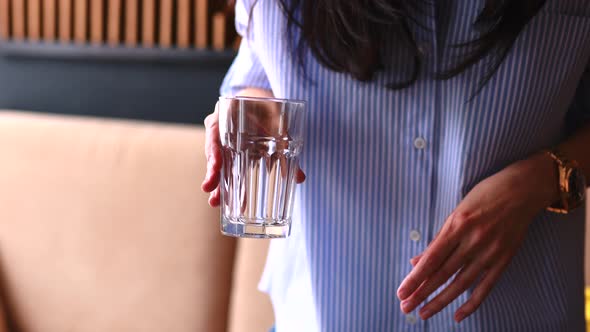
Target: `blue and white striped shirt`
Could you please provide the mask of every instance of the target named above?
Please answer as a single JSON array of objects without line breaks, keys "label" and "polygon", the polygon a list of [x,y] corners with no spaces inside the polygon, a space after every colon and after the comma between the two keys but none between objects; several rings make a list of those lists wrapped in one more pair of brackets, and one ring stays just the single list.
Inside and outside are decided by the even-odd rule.
[{"label": "blue and white striped shirt", "polygon": [[[423,251],[451,212],[474,185],[511,163],[557,143],[567,135],[566,116],[575,113],[590,115],[590,72],[584,73],[590,58],[590,2],[586,0],[550,0],[520,35],[509,55],[488,84],[472,101],[468,101],[485,71],[484,64],[477,65],[459,76],[445,81],[435,80],[432,74],[444,68],[449,45],[472,39],[476,36],[471,26],[484,0],[436,0],[436,6],[427,7],[423,20],[430,30],[415,28],[415,37],[426,52],[424,70],[415,85],[400,91],[387,90],[386,84],[409,76],[412,66],[378,74],[372,83],[364,83],[322,67],[310,54],[306,55],[306,69],[313,82],[300,75],[298,65],[285,40],[285,19],[276,0],[258,0],[248,21],[253,0],[237,0],[236,27],[245,39],[221,89],[222,95],[231,95],[246,87],[270,88],[277,97],[308,100],[307,135],[301,165],[309,177],[297,192],[292,235],[289,239],[272,241],[261,287],[272,298],[278,332],[360,331],[584,331],[583,266],[584,210],[565,216],[543,213],[532,223],[524,243],[504,274],[477,312],[460,324],[453,322],[453,312],[469,297],[469,291],[436,316],[424,323],[414,314],[405,316],[401,312],[394,292],[411,269],[409,259]],[[391,39],[389,47],[402,60],[404,56]]]}]

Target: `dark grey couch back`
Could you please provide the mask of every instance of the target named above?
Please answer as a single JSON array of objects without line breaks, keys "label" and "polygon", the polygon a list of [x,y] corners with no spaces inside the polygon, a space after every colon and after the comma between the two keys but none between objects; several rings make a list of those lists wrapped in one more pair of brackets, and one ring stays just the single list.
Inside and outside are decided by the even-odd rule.
[{"label": "dark grey couch back", "polygon": [[184,123],[201,123],[206,115],[211,112],[217,98],[219,87],[226,71],[231,62],[234,53],[216,53],[209,51],[160,52],[156,49],[148,50],[120,50],[72,47],[35,45],[29,46],[0,45],[0,108],[56,113],[149,120]]}]

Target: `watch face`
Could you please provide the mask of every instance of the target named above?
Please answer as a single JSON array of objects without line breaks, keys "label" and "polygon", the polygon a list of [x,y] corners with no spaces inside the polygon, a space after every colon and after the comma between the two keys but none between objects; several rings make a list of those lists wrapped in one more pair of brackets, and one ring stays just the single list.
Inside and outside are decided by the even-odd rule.
[{"label": "watch face", "polygon": [[568,191],[574,201],[581,201],[584,199],[586,190],[586,183],[585,178],[581,171],[577,169],[572,169],[569,177],[568,178]]}]

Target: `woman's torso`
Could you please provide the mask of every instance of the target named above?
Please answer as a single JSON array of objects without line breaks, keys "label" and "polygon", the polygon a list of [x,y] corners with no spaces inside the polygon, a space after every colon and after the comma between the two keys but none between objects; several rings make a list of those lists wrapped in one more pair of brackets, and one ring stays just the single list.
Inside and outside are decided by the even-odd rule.
[{"label": "woman's torso", "polygon": [[[262,285],[270,294],[275,306],[278,331],[540,331],[583,331],[583,210],[565,217],[544,213],[533,223],[523,246],[488,298],[476,313],[459,326],[452,321],[453,313],[469,294],[465,294],[442,312],[427,322],[423,322],[414,315],[402,315],[394,292],[410,270],[409,259],[422,252],[462,197],[478,182],[509,164],[557,142],[564,137],[564,121],[579,81],[590,56],[590,7],[585,0],[575,1],[551,0],[524,30],[501,67],[479,94],[469,100],[484,72],[481,64],[452,79],[444,81],[433,80],[434,73],[445,68],[445,47],[474,37],[470,24],[475,18],[482,1],[437,1],[437,7],[424,6],[431,18],[421,17],[430,30],[415,29],[417,41],[425,51],[424,68],[417,82],[407,89],[396,91],[388,90],[384,85],[408,74],[411,65],[396,67],[400,70],[380,73],[372,83],[362,83],[322,68],[309,54],[305,57],[308,80],[303,77],[285,43],[284,20],[275,0],[259,0],[252,15],[252,45],[276,97],[308,99],[307,133],[302,161],[308,176],[306,183],[298,188],[293,235],[287,240],[273,241]],[[391,40],[385,42],[395,58],[404,58]]]}]

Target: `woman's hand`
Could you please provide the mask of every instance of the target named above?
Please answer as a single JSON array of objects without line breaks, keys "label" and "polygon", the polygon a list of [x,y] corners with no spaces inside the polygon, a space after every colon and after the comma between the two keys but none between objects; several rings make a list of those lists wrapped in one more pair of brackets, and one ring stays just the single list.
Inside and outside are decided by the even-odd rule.
[{"label": "woman's hand", "polygon": [[419,313],[422,319],[427,319],[439,312],[479,280],[470,298],[455,312],[455,319],[458,323],[474,312],[486,297],[505,269],[518,249],[524,238],[529,225],[541,210],[558,199],[557,173],[553,160],[544,154],[538,154],[531,158],[511,165],[500,172],[486,179],[473,188],[446,221],[442,228],[424,252],[411,260],[414,268],[401,284],[397,293],[401,301],[401,310],[405,313],[413,311],[429,296],[454,275],[458,273],[452,282],[439,294],[422,307]]},{"label": "woman's hand", "polygon": [[[206,117],[205,122],[206,134],[205,151],[207,159],[207,172],[204,180],[202,184],[202,190],[206,192],[210,193],[209,200],[209,204],[213,207],[220,205],[220,196],[219,185],[222,166],[222,159],[221,144],[218,123],[218,112],[216,107],[215,112]],[[256,97],[272,97],[272,93],[266,90],[254,89],[247,89],[240,92],[238,95]],[[305,179],[305,174],[299,169],[296,175],[296,183],[302,183]]]},{"label": "woman's hand", "polygon": [[206,133],[205,152],[207,160],[207,171],[201,187],[203,191],[210,193],[208,202],[210,206],[214,207],[219,205],[220,201],[219,183],[222,164],[222,159],[221,144],[219,134],[217,107],[214,113],[207,116],[204,122]]}]

